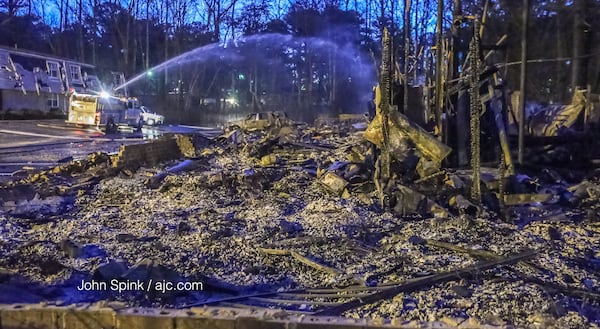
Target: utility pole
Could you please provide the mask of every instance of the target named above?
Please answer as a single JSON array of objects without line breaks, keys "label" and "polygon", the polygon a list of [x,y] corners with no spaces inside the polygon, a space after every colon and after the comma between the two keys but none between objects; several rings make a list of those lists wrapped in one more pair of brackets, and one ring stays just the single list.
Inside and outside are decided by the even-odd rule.
[{"label": "utility pole", "polygon": [[530,5],[529,0],[523,0],[522,21],[521,59],[520,85],[519,106],[519,115],[518,138],[518,160],[519,164],[523,164],[524,140],[525,108],[525,102],[527,89],[526,86],[527,64],[528,50],[528,44],[527,40],[528,36],[528,26]]}]

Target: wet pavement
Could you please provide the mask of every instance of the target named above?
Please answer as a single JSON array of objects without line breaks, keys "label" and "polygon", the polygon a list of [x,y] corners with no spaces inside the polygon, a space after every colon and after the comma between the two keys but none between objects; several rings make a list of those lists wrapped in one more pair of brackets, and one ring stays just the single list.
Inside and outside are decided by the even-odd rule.
[{"label": "wet pavement", "polygon": [[221,132],[217,127],[205,127],[180,125],[144,126],[140,132],[131,127],[119,126],[119,133],[107,135],[102,131],[94,127],[78,127],[66,124],[63,120],[6,120],[0,122],[0,177],[11,176],[20,171],[30,169],[37,169],[52,166],[63,159],[82,157],[98,150],[109,153],[116,152],[120,146],[124,144],[143,143],[157,138],[166,134],[189,133],[197,132],[210,137]]}]

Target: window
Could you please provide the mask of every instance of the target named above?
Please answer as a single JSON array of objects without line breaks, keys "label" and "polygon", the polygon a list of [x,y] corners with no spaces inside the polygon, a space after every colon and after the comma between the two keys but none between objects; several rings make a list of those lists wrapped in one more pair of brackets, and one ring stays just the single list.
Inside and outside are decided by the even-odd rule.
[{"label": "window", "polygon": [[53,94],[50,94],[47,100],[47,106],[50,108],[59,108],[59,95],[55,93],[51,93]]},{"label": "window", "polygon": [[48,76],[52,78],[54,78],[58,79],[59,77],[59,65],[57,62],[47,61]]},{"label": "window", "polygon": [[69,67],[70,77],[72,81],[77,81],[81,80],[81,74],[80,67],[76,65],[70,65]]},{"label": "window", "polygon": [[99,80],[95,77],[94,77],[86,80],[86,85],[87,89],[95,91],[101,91],[102,88],[101,88]]}]

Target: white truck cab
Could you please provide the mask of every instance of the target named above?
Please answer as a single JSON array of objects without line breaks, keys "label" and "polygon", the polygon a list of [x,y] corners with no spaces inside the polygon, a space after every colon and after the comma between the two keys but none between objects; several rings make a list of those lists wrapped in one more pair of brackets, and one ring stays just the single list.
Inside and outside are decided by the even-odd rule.
[{"label": "white truck cab", "polygon": [[140,106],[139,108],[141,113],[140,114],[143,123],[151,126],[156,125],[160,125],[164,123],[164,116],[151,112],[150,111],[146,106]]}]

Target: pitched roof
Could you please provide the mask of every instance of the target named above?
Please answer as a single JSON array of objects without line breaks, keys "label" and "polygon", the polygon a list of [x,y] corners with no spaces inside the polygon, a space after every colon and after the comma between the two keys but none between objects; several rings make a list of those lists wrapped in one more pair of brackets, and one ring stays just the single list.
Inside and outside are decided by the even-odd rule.
[{"label": "pitched roof", "polygon": [[81,66],[94,67],[94,65],[86,63],[63,57],[32,51],[24,49],[7,47],[5,46],[0,46],[0,51],[4,50],[12,54],[41,59],[47,60],[66,61],[71,63],[75,63]]}]

